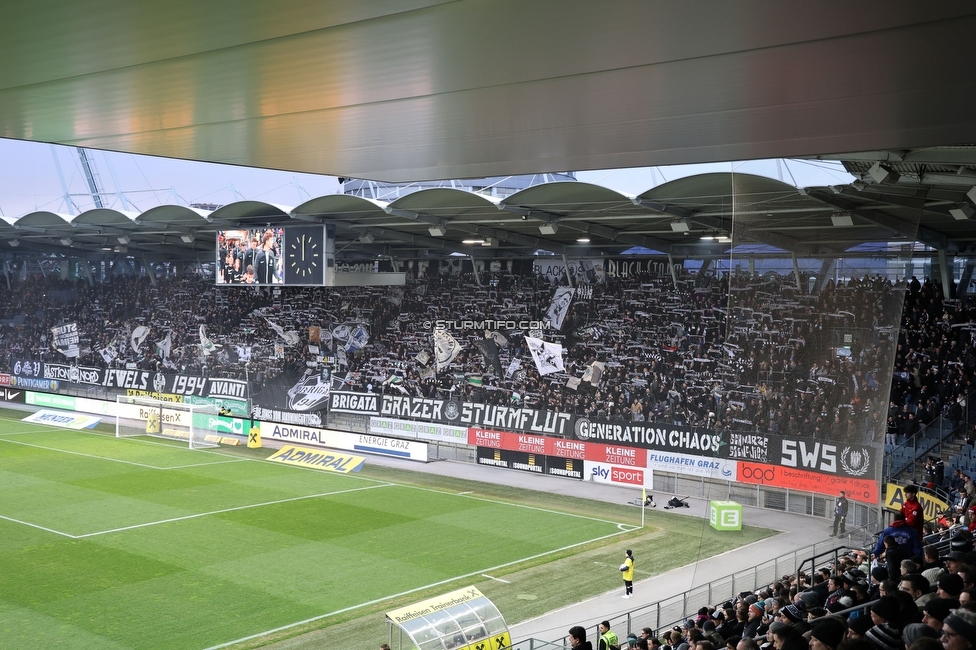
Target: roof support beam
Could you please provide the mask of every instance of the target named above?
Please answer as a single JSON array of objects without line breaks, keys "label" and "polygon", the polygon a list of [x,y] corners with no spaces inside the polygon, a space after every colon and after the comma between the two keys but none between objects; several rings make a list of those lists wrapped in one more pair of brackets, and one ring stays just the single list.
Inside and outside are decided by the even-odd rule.
[{"label": "roof support beam", "polygon": [[947,239],[945,235],[929,228],[899,218],[874,209],[860,207],[859,204],[841,195],[837,195],[819,190],[811,190],[808,195],[841,210],[850,212],[890,231],[919,241],[936,249],[945,250],[947,246]]}]

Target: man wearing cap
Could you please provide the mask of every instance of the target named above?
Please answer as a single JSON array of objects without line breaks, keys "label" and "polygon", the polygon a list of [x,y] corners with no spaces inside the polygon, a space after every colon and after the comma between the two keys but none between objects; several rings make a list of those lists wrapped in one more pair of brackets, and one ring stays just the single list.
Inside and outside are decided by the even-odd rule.
[{"label": "man wearing cap", "polygon": [[831,536],[844,535],[845,531],[846,516],[848,512],[849,503],[844,490],[841,490],[835,503],[834,512],[833,530]]},{"label": "man wearing cap", "polygon": [[[901,511],[905,518],[906,524],[912,528],[917,532],[919,539],[924,538],[924,515],[922,507],[917,498],[918,489],[916,485],[910,484],[904,488],[905,500],[902,506]],[[921,552],[917,553],[920,557]]]},{"label": "man wearing cap", "polygon": [[976,613],[960,609],[953,609],[944,621],[942,632],[942,642],[945,650],[966,650],[976,646]]}]

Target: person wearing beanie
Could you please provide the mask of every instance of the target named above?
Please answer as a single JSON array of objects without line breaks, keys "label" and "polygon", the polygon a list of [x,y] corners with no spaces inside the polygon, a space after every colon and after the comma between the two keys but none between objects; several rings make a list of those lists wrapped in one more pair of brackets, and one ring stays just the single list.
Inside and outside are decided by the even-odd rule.
[{"label": "person wearing beanie", "polygon": [[868,616],[861,616],[849,620],[849,625],[847,637],[853,639],[862,639],[866,634],[874,625],[870,617]]},{"label": "person wearing beanie", "polygon": [[964,588],[964,583],[962,577],[957,574],[949,573],[938,580],[936,594],[941,598],[948,598],[957,599],[959,595]]},{"label": "person wearing beanie", "polygon": [[928,601],[923,607],[923,617],[922,622],[930,627],[938,633],[941,633],[944,619],[947,617],[952,609],[956,608],[957,602],[952,599],[935,598]]},{"label": "person wearing beanie", "polygon": [[920,638],[927,638],[938,639],[940,634],[927,625],[920,623],[912,623],[904,627],[902,634],[902,639],[906,646],[909,646]]},{"label": "person wearing beanie", "polygon": [[942,632],[942,640],[945,650],[966,650],[976,647],[976,612],[959,609],[953,609],[944,621]]},{"label": "person wearing beanie", "polygon": [[825,617],[816,623],[813,627],[810,633],[810,640],[809,644],[810,650],[835,650],[838,645],[844,640],[846,632],[846,627],[840,619],[833,617]]},{"label": "person wearing beanie", "polygon": [[748,617],[741,635],[744,638],[751,638],[756,637],[762,624],[762,617],[766,614],[763,606],[760,601],[750,604],[748,611]]},{"label": "person wearing beanie", "polygon": [[872,622],[876,625],[886,624],[897,625],[899,620],[899,614],[901,607],[898,599],[894,596],[884,596],[877,601],[871,606],[870,615]]},{"label": "person wearing beanie", "polygon": [[[805,616],[805,607],[801,607],[800,605],[795,604],[784,607],[779,610],[779,615],[787,624],[795,624],[804,620]],[[803,604],[801,600],[799,604]]]}]

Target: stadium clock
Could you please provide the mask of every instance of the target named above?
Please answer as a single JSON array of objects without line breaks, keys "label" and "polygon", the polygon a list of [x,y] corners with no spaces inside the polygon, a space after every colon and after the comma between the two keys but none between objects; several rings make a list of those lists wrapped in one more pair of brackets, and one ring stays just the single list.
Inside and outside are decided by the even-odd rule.
[{"label": "stadium clock", "polygon": [[284,284],[289,285],[321,285],[324,281],[324,229],[321,225],[307,227],[286,227],[284,234]]}]

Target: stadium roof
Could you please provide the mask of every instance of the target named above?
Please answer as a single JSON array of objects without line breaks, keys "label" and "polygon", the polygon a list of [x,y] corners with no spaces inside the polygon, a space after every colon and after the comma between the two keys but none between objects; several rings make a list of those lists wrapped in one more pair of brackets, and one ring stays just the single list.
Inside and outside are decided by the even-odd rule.
[{"label": "stadium roof", "polygon": [[[759,243],[800,255],[836,256],[863,242],[920,242],[948,253],[973,253],[976,231],[960,210],[972,210],[971,189],[966,175],[943,170],[931,177],[925,172],[893,172],[879,183],[855,161],[846,164],[861,180],[842,186],[797,188],[774,179],[749,174],[711,173],[681,178],[632,196],[587,183],[562,181],[537,184],[502,198],[457,188],[425,188],[389,202],[343,194],[316,197],[294,207],[242,200],[210,211],[173,205],[156,207],[139,214],[97,208],[75,216],[38,211],[14,220],[0,220],[0,235],[17,254],[60,253],[70,257],[138,256],[150,261],[213,260],[215,236],[219,230],[317,222],[335,224],[340,258],[351,259],[388,255],[398,258],[445,257],[458,252],[482,258],[530,255],[539,250],[572,257],[619,254],[636,247],[680,257],[722,255],[734,245]],[[976,147],[967,152],[976,167]]]},{"label": "stadium roof", "polygon": [[[748,175],[710,174],[670,182],[632,197],[575,181],[540,184],[501,198],[450,188],[428,188],[386,203],[344,195],[317,197],[293,207],[240,201],[210,211],[182,206],[161,206],[138,214],[99,209],[71,217],[42,211],[0,224],[7,254],[59,253],[81,256],[136,254],[152,259],[211,259],[215,230],[231,227],[314,221],[334,221],[344,255],[447,255],[458,250],[487,257],[544,250],[569,254],[615,253],[639,247],[679,255],[721,250],[723,242],[698,238],[728,235],[800,254],[832,254],[867,241],[906,241],[918,239],[947,253],[968,251],[973,242],[968,211],[976,206],[976,135],[976,61],[968,46],[976,27],[976,5],[952,2],[771,3],[755,0],[732,3],[594,3],[583,0],[473,1],[420,0],[245,3],[134,0],[119,6],[88,0],[65,4],[44,0],[8,7],[0,50],[0,136],[94,148],[394,182],[510,175],[787,156],[840,160],[860,180],[850,185],[802,189]],[[481,238],[491,246],[461,244]]]}]

